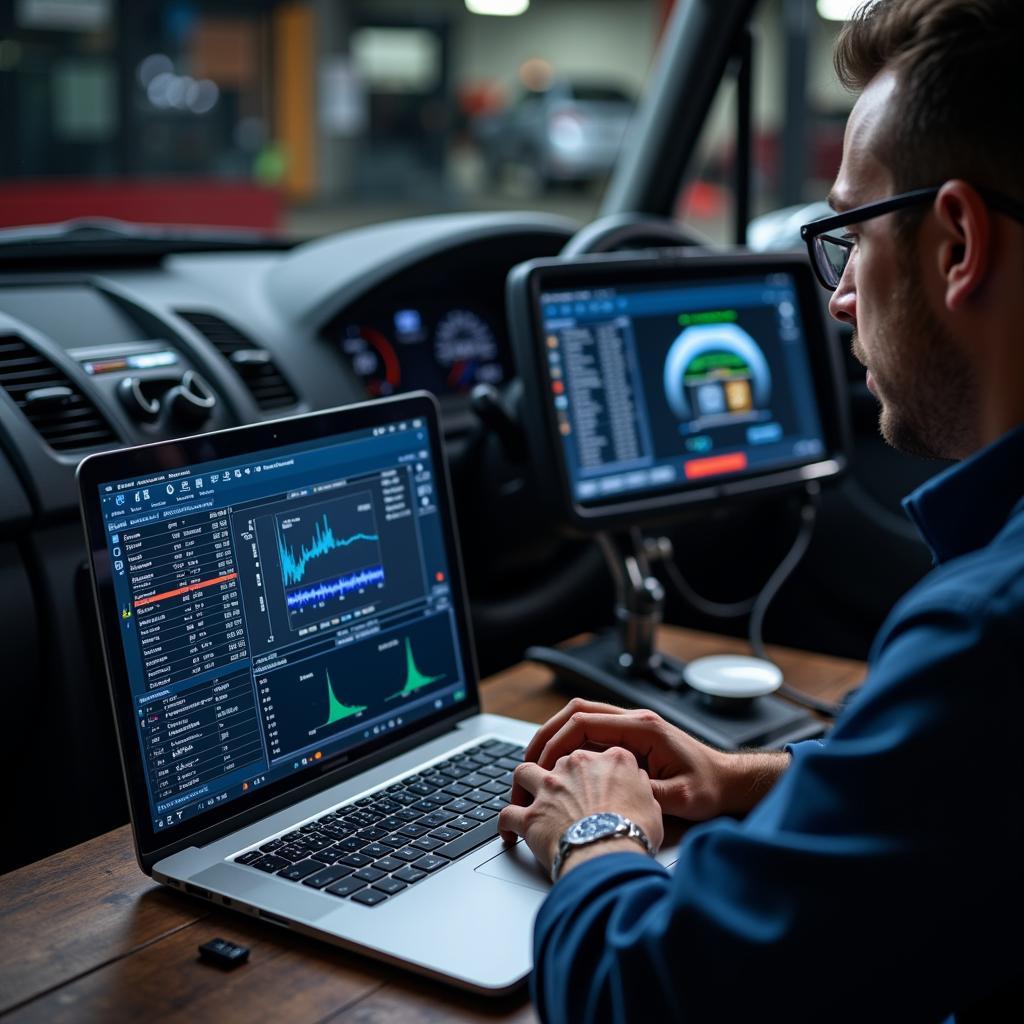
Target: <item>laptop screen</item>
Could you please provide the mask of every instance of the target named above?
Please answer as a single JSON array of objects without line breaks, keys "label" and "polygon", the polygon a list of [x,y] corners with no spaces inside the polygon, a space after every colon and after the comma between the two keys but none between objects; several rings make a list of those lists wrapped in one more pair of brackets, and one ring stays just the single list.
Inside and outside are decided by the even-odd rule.
[{"label": "laptop screen", "polygon": [[467,700],[468,669],[460,642],[442,517],[445,497],[443,467],[435,467],[426,419],[416,416],[346,433],[99,484],[99,499],[116,607],[120,633],[154,832],[166,831],[255,791],[338,759],[342,755]]}]

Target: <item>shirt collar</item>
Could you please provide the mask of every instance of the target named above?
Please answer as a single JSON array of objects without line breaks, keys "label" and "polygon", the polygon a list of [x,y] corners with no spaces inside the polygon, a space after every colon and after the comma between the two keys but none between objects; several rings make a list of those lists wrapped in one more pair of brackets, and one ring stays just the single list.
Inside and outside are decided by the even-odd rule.
[{"label": "shirt collar", "polygon": [[1006,523],[1014,508],[1024,495],[1024,424],[1014,429],[970,457],[935,476],[904,499],[904,508],[930,548],[937,564],[982,548],[991,542]]}]

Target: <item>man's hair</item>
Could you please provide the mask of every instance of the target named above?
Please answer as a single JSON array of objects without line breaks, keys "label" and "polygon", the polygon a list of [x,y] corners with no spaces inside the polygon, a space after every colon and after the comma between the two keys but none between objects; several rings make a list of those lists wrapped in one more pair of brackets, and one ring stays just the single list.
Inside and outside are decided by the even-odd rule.
[{"label": "man's hair", "polygon": [[841,29],[833,57],[839,78],[848,88],[861,90],[882,70],[894,72],[897,82],[889,119],[882,134],[878,157],[891,171],[897,191],[936,185],[954,177],[988,187],[1020,200],[1024,190],[1024,0],[868,0]]}]

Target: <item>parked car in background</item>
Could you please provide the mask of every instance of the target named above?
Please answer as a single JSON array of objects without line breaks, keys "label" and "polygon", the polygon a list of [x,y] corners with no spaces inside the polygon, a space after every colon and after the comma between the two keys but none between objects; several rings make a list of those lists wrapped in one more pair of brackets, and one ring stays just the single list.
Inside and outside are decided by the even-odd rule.
[{"label": "parked car in background", "polygon": [[475,128],[475,135],[482,150],[487,172],[493,182],[501,183],[509,173],[528,176],[539,192],[562,182],[588,182],[605,177],[614,166],[625,132],[635,107],[635,101],[624,88],[612,81],[553,79],[544,89],[526,89],[506,111],[480,118]]}]

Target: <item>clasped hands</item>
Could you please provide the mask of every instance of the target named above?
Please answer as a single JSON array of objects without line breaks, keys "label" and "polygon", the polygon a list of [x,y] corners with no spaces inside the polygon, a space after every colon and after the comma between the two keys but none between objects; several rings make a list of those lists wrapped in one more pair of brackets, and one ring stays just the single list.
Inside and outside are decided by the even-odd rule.
[{"label": "clasped hands", "polygon": [[[649,710],[629,710],[576,698],[540,728],[524,752],[524,762],[515,769],[510,803],[499,815],[499,832],[508,844],[522,836],[542,866],[549,871],[563,830],[578,819],[597,812],[618,812],[640,825],[656,850],[663,840],[662,814],[699,822],[723,813],[744,813],[759,798],[758,787],[743,783],[751,764],[741,765],[742,755],[729,755],[709,748]],[[640,850],[636,842],[617,840],[600,846]],[[573,866],[574,853],[565,870]],[[780,771],[784,762],[775,762]]]}]

